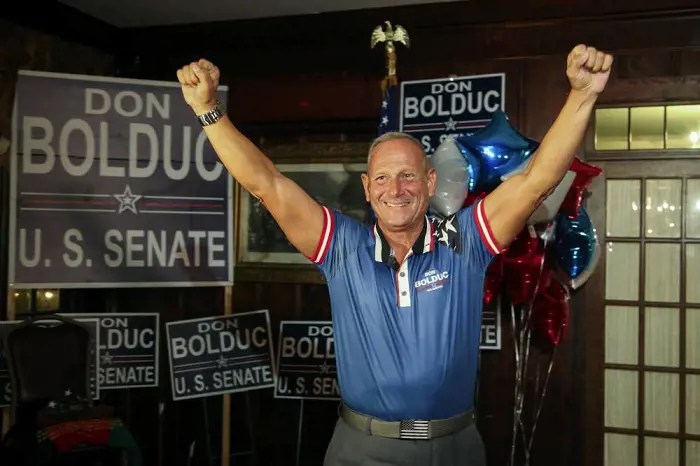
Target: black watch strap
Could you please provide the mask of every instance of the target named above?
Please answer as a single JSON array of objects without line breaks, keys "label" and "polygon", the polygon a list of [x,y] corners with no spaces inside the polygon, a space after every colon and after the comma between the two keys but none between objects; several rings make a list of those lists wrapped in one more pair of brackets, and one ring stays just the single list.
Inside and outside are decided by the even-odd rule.
[{"label": "black watch strap", "polygon": [[201,126],[207,126],[217,122],[219,120],[226,114],[225,110],[219,101],[217,101],[213,109],[205,113],[196,116]]}]

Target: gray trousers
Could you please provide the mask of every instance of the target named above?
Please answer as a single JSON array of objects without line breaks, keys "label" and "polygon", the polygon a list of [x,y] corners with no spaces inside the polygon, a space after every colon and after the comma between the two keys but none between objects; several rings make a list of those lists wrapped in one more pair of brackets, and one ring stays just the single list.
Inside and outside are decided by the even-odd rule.
[{"label": "gray trousers", "polygon": [[485,448],[481,437],[474,423],[456,434],[429,440],[402,440],[373,436],[349,426],[340,418],[337,423],[330,443],[325,456],[324,466],[486,466]]}]

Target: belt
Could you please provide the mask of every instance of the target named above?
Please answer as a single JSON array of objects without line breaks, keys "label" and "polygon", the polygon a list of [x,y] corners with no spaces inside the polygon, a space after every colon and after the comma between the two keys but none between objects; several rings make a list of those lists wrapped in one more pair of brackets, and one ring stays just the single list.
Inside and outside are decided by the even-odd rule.
[{"label": "belt", "polygon": [[340,407],[340,416],[349,426],[371,435],[389,438],[412,440],[428,440],[453,434],[462,430],[474,423],[475,418],[473,409],[450,418],[435,420],[415,420],[385,421],[354,411],[343,403]]}]

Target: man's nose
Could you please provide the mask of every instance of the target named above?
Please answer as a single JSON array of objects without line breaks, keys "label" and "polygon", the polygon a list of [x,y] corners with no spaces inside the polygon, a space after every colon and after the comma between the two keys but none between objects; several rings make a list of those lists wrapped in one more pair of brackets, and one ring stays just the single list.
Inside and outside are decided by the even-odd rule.
[{"label": "man's nose", "polygon": [[398,176],[394,178],[393,177],[390,183],[389,190],[392,196],[398,196],[402,194],[403,189],[401,180]]}]

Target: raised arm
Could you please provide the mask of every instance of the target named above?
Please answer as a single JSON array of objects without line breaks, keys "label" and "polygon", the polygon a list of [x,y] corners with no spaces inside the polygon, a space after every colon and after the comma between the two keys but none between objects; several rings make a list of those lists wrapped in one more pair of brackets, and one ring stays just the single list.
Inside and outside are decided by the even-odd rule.
[{"label": "raised arm", "polygon": [[484,203],[485,214],[494,237],[501,247],[505,248],[524,227],[528,219],[563,178],[571,165],[576,151],[582,140],[598,96],[604,89],[609,76],[613,60],[612,56],[583,45],[577,45],[569,55],[567,62],[567,73],[572,89],[558,117],[542,141],[527,170],[515,176],[509,178],[485,198]]},{"label": "raised arm", "polygon": [[[250,193],[261,200],[280,226],[288,239],[303,255],[313,259],[324,225],[324,212],[320,205],[295,183],[280,173],[273,164],[255,145],[239,132],[226,115],[214,123],[203,127],[219,158],[232,176]],[[216,90],[219,84],[220,73],[217,67],[205,60],[199,60],[183,67],[177,71],[177,77],[182,86],[183,97],[197,115],[203,115],[216,107]]]}]

